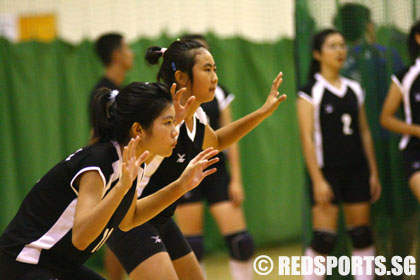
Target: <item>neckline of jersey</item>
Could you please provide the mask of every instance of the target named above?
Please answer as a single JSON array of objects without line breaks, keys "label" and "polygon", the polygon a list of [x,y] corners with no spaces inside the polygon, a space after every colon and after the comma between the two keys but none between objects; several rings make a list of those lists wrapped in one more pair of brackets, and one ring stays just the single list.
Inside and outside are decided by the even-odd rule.
[{"label": "neckline of jersey", "polygon": [[339,77],[341,83],[341,87],[339,88],[338,88],[334,86],[325,79],[320,73],[316,73],[315,76],[316,79],[320,82],[331,92],[336,95],[340,97],[343,97],[345,94],[347,86],[344,79],[340,76]]}]

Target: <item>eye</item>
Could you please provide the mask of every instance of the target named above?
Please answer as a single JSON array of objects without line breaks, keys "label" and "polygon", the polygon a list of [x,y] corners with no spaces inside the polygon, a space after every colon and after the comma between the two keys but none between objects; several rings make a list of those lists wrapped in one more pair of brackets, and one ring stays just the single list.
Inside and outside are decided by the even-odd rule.
[{"label": "eye", "polygon": [[164,122],[164,125],[171,126],[173,122],[172,120],[167,120],[169,121]]}]

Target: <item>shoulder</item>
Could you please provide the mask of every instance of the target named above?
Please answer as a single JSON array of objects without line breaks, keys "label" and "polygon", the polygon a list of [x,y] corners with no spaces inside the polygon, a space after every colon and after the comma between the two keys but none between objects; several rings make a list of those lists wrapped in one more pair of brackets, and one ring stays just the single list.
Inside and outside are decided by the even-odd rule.
[{"label": "shoulder", "polygon": [[311,103],[313,103],[312,98],[313,100],[313,89],[316,83],[316,80],[311,80],[304,86],[298,89],[297,95],[302,98],[306,100]]},{"label": "shoulder", "polygon": [[202,108],[200,107],[198,107],[197,111],[195,113],[195,117],[199,122],[200,123],[203,125],[207,125],[208,123],[208,119],[206,114]]}]

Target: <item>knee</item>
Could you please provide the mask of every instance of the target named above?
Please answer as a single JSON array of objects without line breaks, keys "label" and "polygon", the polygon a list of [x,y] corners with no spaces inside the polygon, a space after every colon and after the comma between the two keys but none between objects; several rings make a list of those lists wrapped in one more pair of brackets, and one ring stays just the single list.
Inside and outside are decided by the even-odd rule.
[{"label": "knee", "polygon": [[199,262],[203,259],[204,251],[204,240],[202,235],[199,235],[195,236],[187,236],[186,238],[194,253],[196,257]]},{"label": "knee", "polygon": [[312,249],[318,253],[322,254],[323,255],[329,255],[333,250],[336,244],[337,240],[337,234],[336,232],[328,231],[314,230],[313,233],[313,237],[311,245]]},{"label": "knee", "polygon": [[246,261],[250,259],[253,255],[255,250],[254,242],[252,237],[246,230],[241,232],[225,236],[225,240],[227,244],[230,255],[233,259],[241,261]]},{"label": "knee", "polygon": [[348,230],[348,235],[349,233],[352,242],[353,248],[357,249],[361,249],[369,247],[374,244],[373,243],[373,238],[371,228],[368,226],[358,226]]}]

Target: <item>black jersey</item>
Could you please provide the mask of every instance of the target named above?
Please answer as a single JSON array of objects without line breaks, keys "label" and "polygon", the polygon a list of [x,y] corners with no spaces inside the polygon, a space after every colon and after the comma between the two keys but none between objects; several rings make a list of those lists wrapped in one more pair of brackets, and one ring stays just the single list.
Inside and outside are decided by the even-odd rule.
[{"label": "black jersey", "polygon": [[[193,129],[191,133],[183,122],[179,128],[179,133],[176,146],[173,151],[171,156],[166,158],[157,156],[147,165],[143,179],[138,190],[138,194],[140,198],[145,197],[156,192],[176,180],[182,173],[190,161],[200,152],[201,152],[204,138],[205,126],[207,122],[207,118],[203,110],[199,107],[196,113],[195,112]],[[178,200],[161,212],[154,218],[150,221],[161,223],[165,222],[173,215],[178,203]]]},{"label": "black jersey", "polygon": [[[408,124],[415,124],[420,125],[420,59],[417,59],[415,63],[409,67],[405,68],[395,75],[392,76],[392,80],[399,88],[402,93],[405,122]],[[420,149],[420,139],[416,137],[409,135],[403,135],[400,142],[400,149],[412,148],[416,149]]]},{"label": "black jersey", "polygon": [[[76,207],[78,199],[78,185],[74,183],[76,178],[84,172],[94,170],[98,171],[103,181],[103,198],[112,189],[119,179],[122,159],[119,145],[114,142],[96,144],[80,149],[59,163],[37,182],[25,198],[18,212],[0,238],[0,250],[13,257],[20,262],[34,264],[61,271],[69,270],[79,266],[93,253],[101,247],[112,232],[120,223],[131,205],[137,186],[137,181],[134,182],[108,223],[99,236],[83,251],[78,250],[72,243],[72,232]],[[141,169],[139,178],[141,178],[143,169]]]},{"label": "black jersey", "polygon": [[320,167],[340,167],[356,165],[366,162],[359,129],[359,111],[364,101],[364,96],[362,88],[358,82],[341,77],[341,89],[336,88],[329,83],[317,72],[314,80],[298,92],[299,96],[312,104],[314,108],[314,141],[316,152],[317,160]]}]

